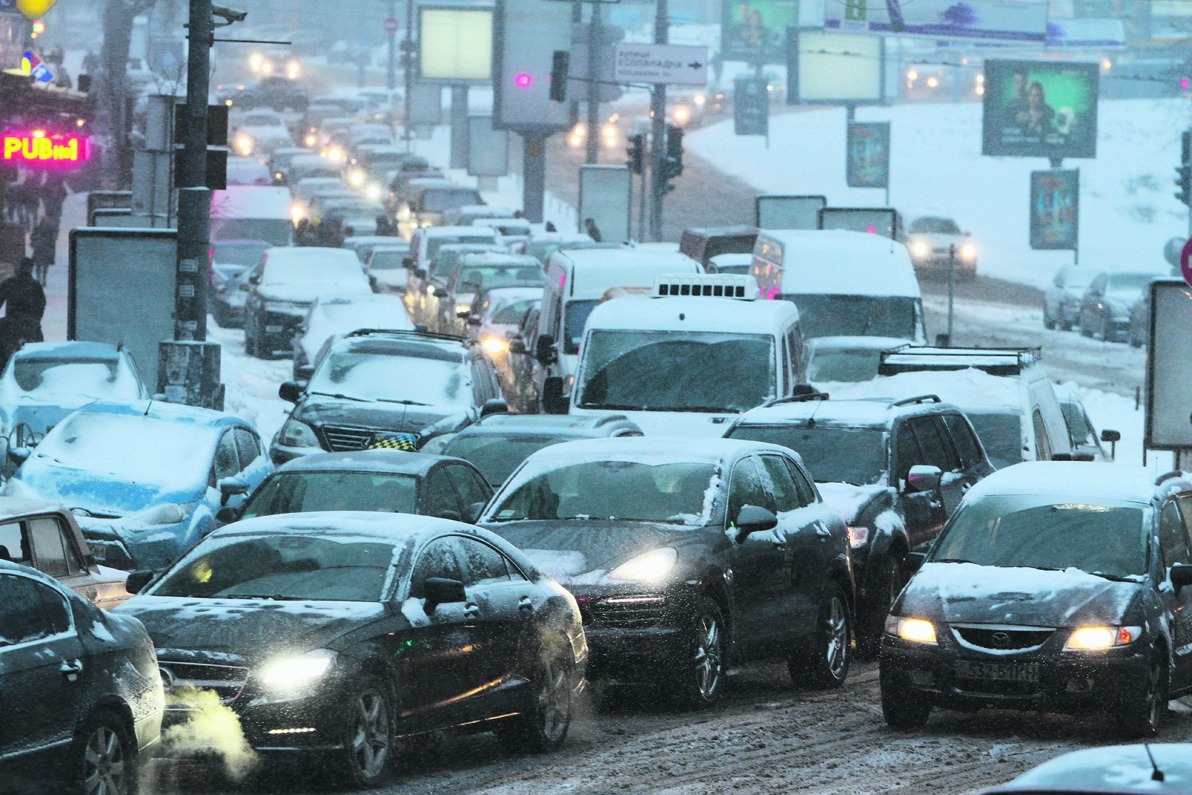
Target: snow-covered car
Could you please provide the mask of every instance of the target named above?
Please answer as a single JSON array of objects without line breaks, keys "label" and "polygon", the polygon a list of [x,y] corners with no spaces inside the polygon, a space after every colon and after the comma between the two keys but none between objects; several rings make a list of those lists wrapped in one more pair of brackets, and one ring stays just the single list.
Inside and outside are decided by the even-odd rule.
[{"label": "snow-covered car", "polygon": [[317,297],[312,304],[305,319],[294,338],[294,355],[293,372],[295,381],[305,381],[309,379],[320,359],[330,343],[355,330],[370,329],[414,330],[403,301],[398,296],[370,293],[352,293],[344,295],[329,294]]},{"label": "snow-covered car", "polygon": [[374,289],[379,292],[396,293],[404,293],[408,280],[404,264],[409,255],[409,245],[398,238],[388,238],[390,243],[372,246],[364,262],[366,271],[373,283]]},{"label": "snow-covered car", "polygon": [[248,157],[256,155],[266,155],[274,149],[282,147],[292,147],[294,143],[282,117],[273,111],[255,110],[244,113],[240,118],[231,137],[231,143],[234,153],[242,157]]},{"label": "snow-covered car", "polygon": [[1097,275],[1086,289],[1081,300],[1078,325],[1080,332],[1085,337],[1097,336],[1104,341],[1126,341],[1129,332],[1131,308],[1144,288],[1148,287],[1150,281],[1162,275],[1150,272],[1104,272]]},{"label": "snow-covered car", "polygon": [[381,783],[399,737],[462,726],[492,730],[511,748],[552,751],[564,742],[587,661],[587,646],[576,601],[506,540],[473,526],[431,517],[374,512],[315,512],[248,519],[215,531],[143,592],[119,608],[119,614],[138,617],[156,642],[163,675],[186,690],[167,720],[184,722],[193,708],[185,697],[190,685],[212,689],[237,716],[249,746],[302,759],[323,753],[338,777],[359,788]]},{"label": "snow-covered car", "polygon": [[1150,469],[1116,464],[1051,461],[1023,463],[995,473],[973,487],[889,612],[881,648],[880,679],[883,714],[893,728],[922,727],[933,708],[1002,708],[1066,712],[1101,711],[1116,729],[1132,736],[1152,738],[1165,720],[1169,700],[1192,692],[1192,656],[1180,651],[1192,647],[1192,572],[1189,527],[1192,522],[1192,479],[1177,471],[1156,478]]},{"label": "snow-covered car", "polygon": [[261,240],[221,240],[212,242],[210,262],[210,285],[208,297],[209,310],[218,325],[224,328],[238,328],[243,326],[243,310],[248,291],[242,288],[246,283],[240,276],[259,261],[262,254],[272,246],[269,242]]},{"label": "snow-covered car", "polygon": [[815,386],[844,382],[858,382],[867,381],[877,377],[881,351],[912,344],[910,340],[898,338],[865,336],[829,336],[810,339],[807,343],[805,369],[807,382]]},{"label": "snow-covered car", "polygon": [[543,292],[541,284],[532,282],[523,285],[515,283],[482,288],[473,299],[465,321],[465,336],[480,345],[492,360],[502,384],[503,391],[508,394],[514,389],[514,378],[509,359],[509,335],[518,330],[519,323],[530,309],[541,304]]},{"label": "snow-covered car", "polygon": [[7,793],[43,792],[53,785],[68,793],[135,793],[141,763],[159,741],[164,711],[164,691],[153,644],[140,621],[99,609],[54,579],[28,567],[0,560],[0,692],[6,695],[4,730],[0,735],[0,787]]},{"label": "snow-covered car", "polygon": [[227,161],[226,176],[226,183],[230,185],[234,184],[245,185],[271,185],[275,184],[273,177],[267,166],[255,157],[229,157]]},{"label": "snow-covered car", "polygon": [[119,569],[161,569],[214,528],[214,515],[222,505],[239,502],[260,483],[272,468],[256,430],[246,421],[222,412],[151,400],[147,402],[94,402],[74,412],[49,432],[2,489],[5,496],[39,498],[63,504],[74,513],[97,562]]},{"label": "snow-covered car", "polygon": [[466,322],[472,311],[474,301],[478,292],[484,288],[507,285],[522,287],[537,285],[537,294],[541,298],[544,273],[536,260],[530,256],[488,252],[463,254],[450,274],[445,274],[445,284],[437,296],[436,311],[433,327],[439,333],[465,337],[467,327]]},{"label": "snow-covered car", "polygon": [[1043,292],[1043,323],[1045,328],[1068,330],[1078,325],[1083,294],[1093,279],[1097,276],[1097,272],[1087,267],[1066,266],[1058,270],[1050,285]]},{"label": "snow-covered car", "polygon": [[573,441],[549,446],[528,456],[489,504],[479,523],[507,539],[575,595],[582,606],[592,658],[589,674],[592,678],[652,684],[686,706],[709,706],[720,699],[729,666],[748,659],[785,657],[795,683],[831,689],[844,683],[850,666],[854,589],[846,527],[820,497],[796,454],[778,446],[730,440],[637,437]]},{"label": "snow-covered car", "polygon": [[916,270],[946,275],[954,260],[956,278],[970,279],[976,276],[978,256],[977,247],[968,232],[962,232],[953,218],[937,216],[925,216],[914,219],[907,228],[905,242]]},{"label": "snow-covered car", "polygon": [[994,471],[969,421],[958,408],[931,395],[901,400],[830,400],[820,394],[746,411],[726,432],[726,437],[778,444],[798,452],[825,500],[848,526],[858,589],[857,638],[862,652],[876,654],[886,613],[906,580],[908,553],[925,550],[942,528],[968,488]]},{"label": "snow-covered car", "polygon": [[0,377],[0,430],[6,455],[0,468],[7,477],[17,468],[11,453],[36,445],[48,431],[74,410],[96,400],[138,400],[149,395],[130,352],[122,347],[108,343],[81,341],[29,343],[13,354]]},{"label": "snow-covered car", "polygon": [[1035,795],[1046,792],[1061,792],[1070,795],[1112,795],[1125,792],[1186,793],[1192,790],[1192,743],[1142,743],[1128,745],[1104,746],[1071,751],[1042,763],[1019,775],[1006,784],[983,791],[980,795]]}]

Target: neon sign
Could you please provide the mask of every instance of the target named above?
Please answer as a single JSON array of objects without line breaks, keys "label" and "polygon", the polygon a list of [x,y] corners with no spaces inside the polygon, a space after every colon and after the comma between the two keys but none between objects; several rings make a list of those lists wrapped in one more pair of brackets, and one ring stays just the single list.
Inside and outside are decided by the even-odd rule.
[{"label": "neon sign", "polygon": [[27,133],[7,131],[0,139],[0,162],[36,166],[66,166],[78,164],[90,159],[91,151],[89,136],[77,134],[50,134],[38,129]]}]

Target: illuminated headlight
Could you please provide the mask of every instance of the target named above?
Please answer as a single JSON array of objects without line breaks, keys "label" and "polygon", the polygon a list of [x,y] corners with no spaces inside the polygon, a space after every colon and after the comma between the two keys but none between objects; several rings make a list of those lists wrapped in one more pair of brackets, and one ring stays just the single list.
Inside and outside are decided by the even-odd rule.
[{"label": "illuminated headlight", "polygon": [[286,70],[286,74],[289,79],[296,79],[300,76],[301,70],[300,64],[296,61],[291,60],[287,63]]},{"label": "illuminated headlight", "polygon": [[495,354],[507,350],[508,346],[507,341],[498,337],[488,336],[481,341],[481,346],[488,354]]},{"label": "illuminated headlight", "polygon": [[919,239],[911,241],[910,246],[910,251],[913,256],[918,257],[927,257],[931,252],[931,247],[926,241]]},{"label": "illuminated headlight", "polygon": [[225,105],[229,107],[233,106],[233,99],[229,98],[225,100]]},{"label": "illuminated headlight", "polygon": [[460,313],[470,312],[471,308],[471,303],[456,303],[456,310],[457,318]]},{"label": "illuminated headlight", "polygon": [[317,143],[317,137],[314,133],[309,133],[304,137],[304,141],[305,145],[309,148],[313,148]]},{"label": "illuminated headlight", "polygon": [[294,203],[291,207],[291,217],[293,224],[297,225],[305,216],[305,212],[302,206]]},{"label": "illuminated headlight", "polygon": [[939,84],[938,78],[934,76],[930,76],[926,82],[928,87],[932,89],[938,88]]},{"label": "illuminated headlight", "polygon": [[379,202],[382,196],[382,187],[374,183],[368,185],[365,189],[365,195],[370,201]]},{"label": "illuminated headlight", "polygon": [[677,551],[670,547],[664,547],[647,552],[637,556],[612,570],[608,575],[611,579],[641,582],[658,583],[670,575],[677,562]]},{"label": "illuminated headlight", "polygon": [[701,93],[697,93],[693,98],[693,101],[696,106],[702,108],[707,103],[707,98],[705,94]]},{"label": "illuminated headlight", "polygon": [[1105,650],[1113,647],[1126,645],[1138,639],[1142,633],[1142,628],[1138,626],[1084,626],[1074,629],[1064,646],[1066,651],[1086,651]]},{"label": "illuminated headlight", "polygon": [[869,527],[859,526],[847,526],[847,534],[849,539],[850,547],[854,549],[864,546],[868,543],[869,531]]},{"label": "illuminated headlight", "polygon": [[316,650],[300,656],[278,658],[267,663],[260,669],[259,680],[263,686],[272,690],[295,690],[314,684],[327,674],[335,662],[336,653],[329,650]]},{"label": "illuminated headlight", "polygon": [[688,107],[681,105],[673,109],[673,118],[675,123],[681,126],[686,124],[690,121],[691,113]]},{"label": "illuminated headlight", "polygon": [[288,418],[280,430],[278,439],[280,444],[289,447],[318,447],[319,443],[314,431],[310,426],[303,422]]},{"label": "illuminated headlight", "polygon": [[348,174],[348,181],[351,187],[360,188],[364,186],[365,179],[366,175],[362,168],[352,168]]},{"label": "illuminated headlight", "polygon": [[254,146],[254,142],[252,137],[246,134],[241,134],[236,136],[235,143],[236,152],[242,156],[247,157],[252,154]]},{"label": "illuminated headlight", "polygon": [[262,54],[258,52],[254,52],[249,57],[249,65],[251,70],[255,73],[261,70],[264,62],[264,58]]},{"label": "illuminated headlight", "polygon": [[270,61],[264,60],[261,65],[260,73],[267,76],[272,75],[274,69],[274,64]]},{"label": "illuminated headlight", "polygon": [[977,255],[977,249],[975,245],[971,243],[966,243],[961,246],[959,251],[961,258],[967,260],[975,259]]},{"label": "illuminated headlight", "polygon": [[885,627],[885,633],[912,642],[928,644],[936,644],[937,640],[934,626],[930,621],[918,618],[908,618],[891,615],[886,618]]}]

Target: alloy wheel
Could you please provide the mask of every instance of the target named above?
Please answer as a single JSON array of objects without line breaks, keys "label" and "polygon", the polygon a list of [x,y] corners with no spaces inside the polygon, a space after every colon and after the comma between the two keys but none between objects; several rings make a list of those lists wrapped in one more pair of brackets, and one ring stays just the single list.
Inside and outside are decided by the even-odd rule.
[{"label": "alloy wheel", "polygon": [[699,635],[695,652],[694,663],[698,689],[701,697],[708,699],[714,697],[719,687],[722,671],[721,628],[719,622],[715,616],[704,614],[699,621]]},{"label": "alloy wheel", "polygon": [[838,597],[834,596],[830,602],[825,628],[826,634],[825,653],[828,670],[835,676],[843,677],[847,667],[849,639],[849,633],[847,613],[845,608]]},{"label": "alloy wheel", "polygon": [[383,771],[389,754],[390,741],[388,709],[384,698],[380,692],[370,689],[363,692],[358,696],[353,712],[353,725],[350,737],[350,750],[354,762],[362,777],[368,779],[379,777]]},{"label": "alloy wheel", "polygon": [[94,730],[88,739],[84,752],[83,767],[83,792],[87,795],[123,795],[128,792],[128,780],[126,774],[126,765],[124,744],[118,731],[105,723],[101,723]]},{"label": "alloy wheel", "polygon": [[570,683],[565,664],[558,656],[547,659],[543,666],[541,674],[542,679],[538,699],[538,707],[541,718],[541,731],[545,739],[551,743],[557,742],[569,727],[571,703]]}]

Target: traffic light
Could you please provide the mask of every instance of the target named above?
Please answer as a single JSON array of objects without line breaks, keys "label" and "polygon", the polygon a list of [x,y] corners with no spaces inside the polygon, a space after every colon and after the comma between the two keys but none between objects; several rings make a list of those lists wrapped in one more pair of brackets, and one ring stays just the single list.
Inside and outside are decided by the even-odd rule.
[{"label": "traffic light", "polygon": [[630,145],[627,149],[628,158],[627,163],[632,174],[640,175],[644,172],[646,137],[644,134],[637,134],[629,137],[628,141]]},{"label": "traffic light", "polygon": [[550,78],[549,99],[555,102],[564,102],[566,98],[570,53],[564,50],[555,50],[552,56],[552,65]]},{"label": "traffic light", "polygon": [[1192,207],[1192,130],[1186,130],[1182,133],[1181,146],[1181,164],[1175,168],[1176,176],[1175,182],[1177,189],[1175,196],[1179,201],[1185,205]]},{"label": "traffic light", "polygon": [[664,165],[664,175],[667,180],[672,179],[682,174],[683,170],[683,147],[682,143],[683,131],[680,126],[668,124],[666,128],[666,155]]}]

